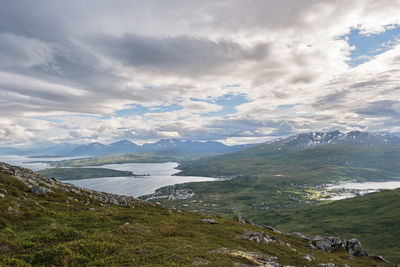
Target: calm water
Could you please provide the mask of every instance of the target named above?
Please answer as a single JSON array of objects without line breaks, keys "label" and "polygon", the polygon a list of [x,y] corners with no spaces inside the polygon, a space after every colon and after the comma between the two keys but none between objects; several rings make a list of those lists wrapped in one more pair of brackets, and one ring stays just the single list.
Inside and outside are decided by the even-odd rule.
[{"label": "calm water", "polygon": [[349,189],[368,190],[389,189],[393,189],[400,188],[400,181],[386,181],[384,182],[373,182],[353,183],[345,183],[332,186],[328,187],[330,189]]},{"label": "calm water", "polygon": [[156,189],[166,186],[176,184],[190,182],[213,181],[218,179],[207,177],[175,176],[171,176],[179,171],[175,169],[179,164],[172,162],[168,163],[136,163],[114,164],[103,165],[97,167],[114,169],[118,170],[131,171],[136,174],[148,174],[151,176],[135,177],[116,177],[96,178],[80,180],[66,180],[66,182],[82,187],[102,192],[113,193],[124,195],[128,195],[136,197],[152,193],[154,193]]},{"label": "calm water", "polygon": [[[182,183],[190,182],[213,181],[217,180],[216,178],[183,176],[171,176],[180,170],[175,169],[179,164],[170,161],[169,163],[136,163],[114,164],[110,164],[99,166],[91,166],[91,168],[106,168],[127,171],[131,171],[136,174],[148,174],[151,176],[135,177],[103,177],[80,180],[64,180],[64,182],[73,184],[77,186],[99,191],[124,195],[128,195],[136,197],[147,194],[154,193],[156,189],[166,186]],[[38,159],[19,156],[0,156],[0,161],[19,166],[31,169],[36,171],[49,168],[48,164],[44,163],[27,163],[30,161],[57,161],[67,159],[72,159],[75,157],[57,158],[38,158]]]},{"label": "calm water", "polygon": [[67,157],[47,158],[30,158],[22,156],[7,155],[0,155],[0,160],[1,162],[5,162],[9,164],[17,166],[21,166],[25,168],[28,168],[34,171],[37,171],[49,168],[49,165],[45,163],[30,163],[28,162],[37,161],[58,161],[72,159],[79,158],[83,158],[81,157]]}]

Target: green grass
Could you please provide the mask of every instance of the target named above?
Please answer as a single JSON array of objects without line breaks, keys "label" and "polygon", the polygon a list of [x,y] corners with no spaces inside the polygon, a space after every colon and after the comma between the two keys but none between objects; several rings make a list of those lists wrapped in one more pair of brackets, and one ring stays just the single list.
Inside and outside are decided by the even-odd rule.
[{"label": "green grass", "polygon": [[45,177],[50,178],[54,177],[62,180],[74,180],[94,178],[102,177],[106,177],[137,176],[130,171],[124,171],[102,168],[52,168],[38,171],[37,172]]},{"label": "green grass", "polygon": [[[249,260],[239,256],[213,252],[225,248],[230,250],[249,251],[277,256],[281,264],[300,266],[315,266],[319,263],[331,262],[343,267],[344,262],[351,266],[373,266],[379,263],[367,257],[351,257],[347,252],[339,250],[331,254],[318,250],[309,249],[305,241],[286,235],[264,230],[271,236],[275,236],[293,248],[275,243],[256,243],[237,238],[248,230],[261,230],[248,224],[242,224],[233,219],[213,217],[220,223],[213,225],[200,222],[205,216],[195,213],[172,211],[162,206],[138,203],[134,208],[123,207],[112,205],[105,205],[86,197],[84,194],[70,193],[54,189],[54,193],[38,196],[31,194],[29,188],[15,178],[0,174],[0,187],[2,192],[6,191],[5,198],[0,198],[0,265],[38,266],[111,266],[191,266],[198,260],[209,261],[211,266],[232,266],[235,262],[250,264]],[[317,258],[312,264],[301,258],[309,252]],[[9,207],[16,209],[18,213],[9,212]],[[386,266],[380,262],[380,266]]]},{"label": "green grass", "polygon": [[48,164],[53,167],[75,167],[98,166],[109,164],[135,163],[154,163],[175,162],[182,159],[181,157],[173,154],[163,153],[165,154],[149,153],[129,153],[125,154],[119,154],[104,156],[83,158],[58,161],[32,161],[35,162],[43,162]]},{"label": "green grass", "polygon": [[[194,199],[182,200],[159,199],[155,200],[169,207],[219,214],[226,217],[240,215],[257,223],[276,224],[285,229],[295,230],[296,226],[309,232],[313,229],[330,234],[338,233],[347,236],[353,235],[361,238],[369,249],[376,250],[388,257],[400,261],[399,255],[400,251],[399,245],[393,244],[393,237],[398,235],[400,211],[398,194],[392,195],[392,205],[388,205],[383,199],[369,205],[373,212],[360,217],[356,212],[347,214],[345,219],[339,211],[348,209],[337,204],[316,207],[315,213],[321,209],[321,217],[319,221],[302,209],[318,204],[318,202],[307,198],[312,188],[328,183],[351,180],[360,182],[382,180],[393,180],[398,179],[400,171],[400,149],[396,147],[369,147],[334,145],[329,145],[298,151],[275,152],[270,150],[264,150],[258,146],[235,153],[192,161],[183,162],[180,167],[183,172],[179,175],[212,176],[235,177],[230,181],[190,183],[185,186],[195,192]],[[354,206],[356,211],[362,212],[368,209],[354,199],[341,203],[349,203]],[[297,209],[301,209],[305,217],[309,216],[309,221],[294,217],[285,221],[283,216],[294,216]],[[376,229],[366,234],[360,230]],[[337,207],[335,212],[330,212],[330,207]],[[373,211],[379,206],[379,215]],[[286,228],[285,223],[289,225],[294,227]],[[330,219],[323,220],[324,216]],[[285,213],[290,209],[289,215]],[[343,223],[342,228],[337,228]]]},{"label": "green grass", "polygon": [[282,211],[272,213],[264,218],[263,222],[287,231],[298,231],[312,234],[321,233],[328,235],[339,235],[347,237],[357,236],[367,248],[375,252],[383,255],[394,262],[400,262],[400,189],[389,190],[378,193],[373,193],[362,197],[352,198],[298,210]]}]

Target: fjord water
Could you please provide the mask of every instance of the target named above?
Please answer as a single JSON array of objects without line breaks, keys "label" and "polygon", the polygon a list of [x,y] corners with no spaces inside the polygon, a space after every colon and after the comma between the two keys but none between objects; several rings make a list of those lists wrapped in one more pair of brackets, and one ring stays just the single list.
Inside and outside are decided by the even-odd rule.
[{"label": "fjord water", "polygon": [[[10,165],[19,166],[30,169],[34,171],[44,170],[42,169],[50,168],[49,164],[42,162],[49,161],[56,161],[67,160],[71,159],[82,158],[83,157],[59,157],[53,158],[55,157],[49,158],[31,158],[23,156],[11,155],[1,155],[0,157],[0,161],[3,162],[10,164]],[[42,161],[40,162],[34,162],[36,161]]]},{"label": "fjord water", "polygon": [[[213,181],[217,180],[216,178],[204,177],[182,176],[172,176],[179,171],[175,168],[179,165],[174,162],[169,162],[167,163],[136,163],[110,164],[99,166],[88,166],[91,168],[106,168],[125,171],[130,171],[136,174],[150,176],[132,177],[103,177],[79,180],[65,180],[62,182],[70,183],[75,185],[93,190],[123,195],[127,195],[137,197],[148,194],[154,193],[156,189],[166,186],[171,185],[190,182]],[[12,165],[20,166],[37,171],[51,167],[47,163],[31,162],[34,161],[57,161],[67,159],[72,159],[77,157],[55,158],[38,158],[38,159],[19,156],[1,156],[0,161],[8,163]]]},{"label": "fjord water", "polygon": [[127,171],[131,171],[136,174],[147,174],[150,176],[132,177],[115,177],[95,178],[79,180],[65,180],[64,182],[70,183],[82,187],[98,191],[123,195],[127,195],[136,197],[152,193],[157,189],[165,186],[189,182],[213,181],[217,178],[203,177],[181,176],[172,176],[179,171],[175,168],[179,165],[174,162],[169,162],[167,163],[136,163],[114,164],[110,164],[99,166],[97,167]]},{"label": "fjord water", "polygon": [[366,190],[370,190],[389,189],[393,189],[400,188],[400,180],[396,181],[390,181],[374,182],[370,182],[354,183],[356,182],[342,183],[337,185],[329,186],[328,189],[349,189]]}]

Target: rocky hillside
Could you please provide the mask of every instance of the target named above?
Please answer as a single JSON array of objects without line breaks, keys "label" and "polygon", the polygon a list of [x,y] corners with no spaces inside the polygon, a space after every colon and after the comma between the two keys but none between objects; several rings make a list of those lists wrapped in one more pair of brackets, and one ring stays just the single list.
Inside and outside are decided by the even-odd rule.
[{"label": "rocky hillside", "polygon": [[318,236],[306,237],[299,233],[284,234],[270,227],[257,226],[242,220],[225,219],[196,213],[189,213],[165,208],[156,204],[152,204],[130,197],[107,194],[79,188],[53,179],[47,179],[27,169],[0,163],[0,251],[0,266],[57,265],[77,265],[159,266],[205,265],[214,266],[394,266],[381,257],[365,252],[358,240]]}]

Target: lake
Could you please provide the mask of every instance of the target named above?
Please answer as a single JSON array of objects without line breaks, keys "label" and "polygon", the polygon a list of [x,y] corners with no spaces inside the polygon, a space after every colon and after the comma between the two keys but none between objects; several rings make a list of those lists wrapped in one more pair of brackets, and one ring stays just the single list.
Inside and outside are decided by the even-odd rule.
[{"label": "lake", "polygon": [[393,189],[400,188],[400,181],[385,181],[381,182],[373,182],[353,183],[355,182],[344,183],[327,187],[329,189],[349,189],[366,190],[370,190],[389,189]]},{"label": "lake", "polygon": [[179,163],[169,162],[167,163],[136,163],[114,164],[109,164],[95,167],[108,168],[118,170],[131,171],[136,174],[148,174],[151,176],[135,177],[115,177],[97,178],[78,180],[64,180],[64,182],[70,183],[82,187],[98,191],[123,195],[127,195],[136,197],[152,193],[154,193],[156,189],[166,186],[182,183],[192,182],[213,181],[217,180],[216,178],[204,177],[180,176],[171,176],[180,170],[175,169]]},{"label": "lake", "polygon": [[48,164],[46,163],[30,163],[33,161],[57,161],[73,159],[80,158],[84,158],[82,157],[68,157],[46,158],[29,158],[24,156],[8,155],[0,155],[0,161],[3,162],[16,166],[20,166],[26,168],[36,171],[42,170],[48,168],[50,168]]},{"label": "lake", "polygon": [[[90,166],[90,168],[106,168],[127,171],[131,171],[136,174],[149,174],[149,176],[137,177],[103,177],[79,180],[63,180],[63,182],[74,184],[74,185],[98,191],[123,195],[127,195],[137,197],[148,194],[154,193],[156,189],[166,186],[182,183],[192,182],[213,181],[218,180],[217,178],[184,176],[174,176],[172,175],[180,171],[176,169],[179,163],[171,162],[166,163],[135,163],[113,164],[108,164],[100,166]],[[0,156],[0,161],[1,161],[14,165],[25,167],[36,171],[49,168],[48,164],[44,163],[28,163],[28,161],[55,161],[67,159],[71,159],[71,157],[65,158],[42,158],[38,159],[19,156]]]}]

